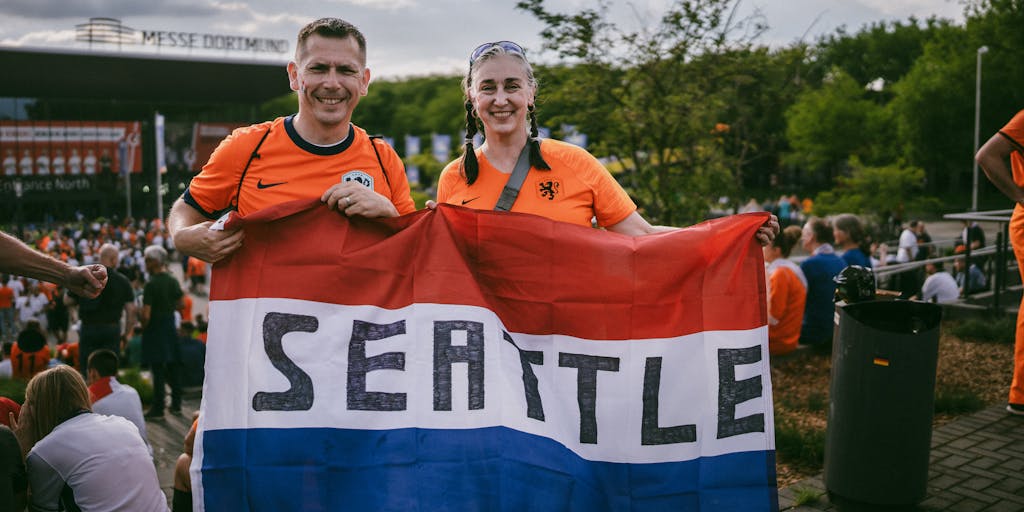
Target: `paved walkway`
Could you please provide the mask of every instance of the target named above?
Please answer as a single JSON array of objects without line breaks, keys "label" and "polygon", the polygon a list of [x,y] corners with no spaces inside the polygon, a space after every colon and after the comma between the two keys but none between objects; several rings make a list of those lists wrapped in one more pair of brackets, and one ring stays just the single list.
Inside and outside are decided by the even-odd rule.
[{"label": "paved walkway", "polygon": [[[820,475],[791,485],[779,492],[780,509],[784,511],[798,511],[895,510],[969,512],[980,511],[1005,512],[1024,512],[1024,417],[1008,415],[1000,404],[934,429],[926,498],[915,507],[840,506],[830,501]],[[799,505],[797,496],[818,495],[817,500]]]}]

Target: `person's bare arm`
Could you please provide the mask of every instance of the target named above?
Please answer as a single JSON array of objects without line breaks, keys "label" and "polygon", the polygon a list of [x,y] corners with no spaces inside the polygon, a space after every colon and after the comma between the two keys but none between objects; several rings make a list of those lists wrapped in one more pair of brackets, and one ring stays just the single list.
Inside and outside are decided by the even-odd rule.
[{"label": "person's bare arm", "polygon": [[34,250],[13,236],[0,232],[0,273],[10,273],[61,285],[76,294],[92,298],[97,296],[106,284],[107,278],[106,269],[101,265],[91,265],[74,267]]},{"label": "person's bare arm", "polygon": [[136,305],[132,302],[127,302],[124,307],[125,323],[124,333],[122,336],[122,340],[126,340],[131,337],[135,326],[138,320],[137,315],[137,310]]},{"label": "person's bare arm", "polygon": [[1016,149],[1011,142],[1001,134],[997,133],[988,140],[977,153],[975,159],[991,182],[1006,196],[1019,204],[1024,204],[1024,191],[1013,180],[1012,173],[1006,162],[1009,156]]},{"label": "person's bare arm", "polygon": [[177,250],[192,257],[211,263],[221,260],[236,251],[241,245],[244,238],[244,232],[240,230],[210,230],[209,227],[214,223],[180,198],[175,201],[170,211],[167,221],[167,226]]},{"label": "person's bare arm", "polygon": [[[611,231],[632,236],[640,236],[648,234],[670,231],[680,228],[669,226],[662,226],[652,225],[638,213],[634,211],[622,221],[606,228]],[[776,215],[771,215],[767,221],[761,226],[755,234],[755,237],[762,246],[769,245],[778,233],[780,228]]]}]

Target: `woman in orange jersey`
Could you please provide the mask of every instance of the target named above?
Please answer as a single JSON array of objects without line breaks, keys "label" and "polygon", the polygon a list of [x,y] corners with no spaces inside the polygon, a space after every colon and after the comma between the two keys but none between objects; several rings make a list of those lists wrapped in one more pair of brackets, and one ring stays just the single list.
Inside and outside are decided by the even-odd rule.
[{"label": "woman in orange jersey", "polygon": [[781,355],[791,352],[798,346],[807,292],[807,280],[799,266],[788,259],[792,249],[801,239],[802,231],[799,226],[789,226],[768,246],[763,247],[768,282],[769,348],[770,355]]},{"label": "woman in orange jersey", "polygon": [[[437,201],[479,209],[494,209],[522,153],[528,155],[529,168],[518,194],[509,211],[529,213],[584,226],[597,225],[616,232],[636,236],[675,229],[667,226],[653,226],[639,214],[633,201],[598,160],[582,148],[552,139],[539,140],[535,108],[537,82],[523,49],[509,40],[482,44],[472,52],[468,72],[463,81],[467,130],[464,155],[446,166],[438,182]],[[778,221],[773,215],[756,234],[762,244],[768,244],[778,231]],[[481,148],[474,150],[472,140],[481,126],[486,139]]]}]

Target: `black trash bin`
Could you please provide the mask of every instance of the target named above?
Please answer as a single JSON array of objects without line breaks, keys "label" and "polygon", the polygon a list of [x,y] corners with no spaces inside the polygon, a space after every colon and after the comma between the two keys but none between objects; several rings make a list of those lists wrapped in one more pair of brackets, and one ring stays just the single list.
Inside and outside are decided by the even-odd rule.
[{"label": "black trash bin", "polygon": [[825,452],[825,486],[832,495],[859,503],[886,505],[909,505],[921,501],[926,495],[931,438],[941,308],[935,304],[912,301],[869,301],[851,304],[837,304],[835,333],[833,345],[830,394]]}]

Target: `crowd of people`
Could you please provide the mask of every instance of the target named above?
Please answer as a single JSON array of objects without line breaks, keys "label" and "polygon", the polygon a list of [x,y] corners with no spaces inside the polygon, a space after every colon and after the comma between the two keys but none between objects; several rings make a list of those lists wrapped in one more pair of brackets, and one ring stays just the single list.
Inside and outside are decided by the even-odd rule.
[{"label": "crowd of people", "polygon": [[[165,414],[164,388],[171,387],[170,412],[180,414],[182,385],[201,386],[205,345],[205,312],[192,312],[192,295],[182,291],[182,283],[195,294],[204,294],[206,264],[182,261],[182,280],[168,272],[170,240],[159,221],[129,220],[117,224],[103,221],[56,224],[43,229],[30,228],[23,242],[4,234],[4,250],[25,251],[21,262],[0,261],[0,270],[11,271],[0,278],[0,339],[3,343],[0,377],[28,381],[23,405],[4,398],[0,432],[0,487],[11,494],[0,492],[0,510],[23,510],[26,505],[35,510],[166,510],[167,499],[159,488],[144,420],[160,418]],[[123,368],[141,366],[152,375],[153,399],[147,412],[136,389],[118,380]],[[103,465],[115,463],[131,470],[132,479],[112,479]],[[99,287],[87,285],[66,276],[75,275],[81,268],[98,276]],[[101,456],[92,453],[101,446]]]},{"label": "crowd of people", "polygon": [[[841,214],[827,218],[809,217],[802,227],[790,224],[764,251],[768,289],[769,317],[769,348],[772,355],[788,354],[801,345],[831,349],[833,330],[833,311],[836,294],[836,277],[845,269],[852,266],[874,269],[884,266],[917,261],[926,262],[922,268],[909,268],[879,281],[878,286],[898,293],[901,298],[941,303],[954,302],[965,296],[987,289],[987,278],[981,268],[985,258],[975,257],[968,266],[963,254],[969,245],[972,251],[985,246],[984,231],[975,223],[967,223],[953,250],[955,272],[947,272],[942,262],[934,262],[930,259],[941,256],[923,221],[910,220],[900,234],[895,251],[891,251],[887,243],[878,243],[860,217],[852,214]],[[790,257],[798,246],[807,254],[795,261]],[[877,229],[876,233],[885,233],[884,229]]]}]

